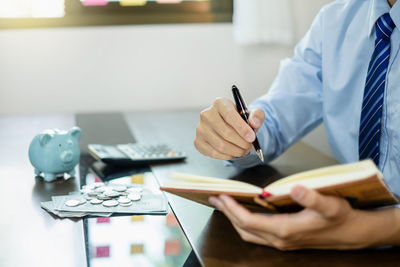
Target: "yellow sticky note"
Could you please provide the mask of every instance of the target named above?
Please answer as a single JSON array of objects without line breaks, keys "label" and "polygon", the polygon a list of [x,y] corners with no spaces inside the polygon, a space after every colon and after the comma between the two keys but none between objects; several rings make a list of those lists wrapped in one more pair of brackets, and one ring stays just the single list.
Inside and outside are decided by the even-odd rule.
[{"label": "yellow sticky note", "polygon": [[131,222],[145,221],[144,220],[144,216],[142,215],[137,215],[135,216],[131,216]]},{"label": "yellow sticky note", "polygon": [[142,244],[131,244],[131,255],[138,254],[143,254],[144,250],[144,245]]},{"label": "yellow sticky note", "polygon": [[135,174],[137,175],[132,175],[131,178],[131,183],[134,184],[143,184],[144,182],[144,174]]},{"label": "yellow sticky note", "polygon": [[120,0],[120,5],[123,6],[142,6],[146,5],[147,1],[148,0]]}]

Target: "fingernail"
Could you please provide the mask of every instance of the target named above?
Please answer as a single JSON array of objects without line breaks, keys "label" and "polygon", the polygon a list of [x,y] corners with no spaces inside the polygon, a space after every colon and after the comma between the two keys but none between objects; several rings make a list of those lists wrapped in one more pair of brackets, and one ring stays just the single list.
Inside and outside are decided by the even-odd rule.
[{"label": "fingernail", "polygon": [[254,124],[258,126],[259,124],[260,126],[261,122],[258,118],[254,117],[253,120]]},{"label": "fingernail", "polygon": [[304,187],[300,186],[295,187],[292,191],[292,195],[294,199],[294,200],[298,200],[302,199],[306,191]]},{"label": "fingernail", "polygon": [[245,137],[246,141],[251,142],[253,141],[253,133],[249,132]]}]

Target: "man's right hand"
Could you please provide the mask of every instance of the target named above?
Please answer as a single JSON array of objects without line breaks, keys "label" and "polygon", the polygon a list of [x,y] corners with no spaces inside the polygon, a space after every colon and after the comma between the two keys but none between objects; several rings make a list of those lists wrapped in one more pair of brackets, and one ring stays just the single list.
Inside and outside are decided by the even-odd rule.
[{"label": "man's right hand", "polygon": [[247,155],[253,147],[252,143],[255,139],[255,135],[254,130],[258,130],[264,121],[265,115],[262,110],[255,110],[250,112],[249,122],[250,126],[243,120],[237,111],[233,102],[225,98],[217,98],[214,102],[212,106],[202,111],[200,115],[200,122],[196,129],[196,137],[194,141],[194,144],[198,151],[205,155],[218,159],[226,160],[230,160],[237,157],[241,157]]}]

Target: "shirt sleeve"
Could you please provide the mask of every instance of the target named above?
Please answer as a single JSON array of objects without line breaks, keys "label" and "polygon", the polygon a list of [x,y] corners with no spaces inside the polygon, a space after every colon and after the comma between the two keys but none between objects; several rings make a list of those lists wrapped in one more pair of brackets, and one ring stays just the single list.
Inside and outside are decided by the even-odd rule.
[{"label": "shirt sleeve", "polygon": [[[300,42],[296,45],[293,58],[282,60],[278,74],[271,87],[268,93],[255,100],[248,108],[252,109],[258,108],[264,111],[266,118],[257,135],[266,162],[270,161],[280,155],[291,145],[300,139],[322,122],[322,21],[322,10],[314,20],[310,29]],[[247,156],[231,160],[230,163],[239,168],[246,168],[261,164],[257,157],[256,153],[251,153]]]}]

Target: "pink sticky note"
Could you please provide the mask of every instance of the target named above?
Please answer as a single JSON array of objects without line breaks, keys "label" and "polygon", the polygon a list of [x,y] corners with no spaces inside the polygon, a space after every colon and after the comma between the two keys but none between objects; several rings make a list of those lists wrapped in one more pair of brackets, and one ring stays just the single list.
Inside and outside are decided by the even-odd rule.
[{"label": "pink sticky note", "polygon": [[164,4],[174,4],[182,2],[182,0],[156,0],[157,3]]},{"label": "pink sticky note", "polygon": [[174,226],[174,227],[179,225],[177,220],[175,216],[172,212],[171,212],[167,214],[166,217],[166,225],[169,226]]},{"label": "pink sticky note", "polygon": [[170,239],[165,242],[164,253],[164,255],[175,256],[179,255],[181,252],[181,244],[180,240],[176,239]]},{"label": "pink sticky note", "polygon": [[98,246],[100,247],[96,247],[96,258],[106,258],[110,256],[110,247],[108,246]]},{"label": "pink sticky note", "polygon": [[97,218],[97,223],[110,223],[110,218],[106,217],[102,218]]},{"label": "pink sticky note", "polygon": [[84,0],[83,2],[82,0],[82,5],[87,6],[104,6],[108,4],[108,1],[106,0]]}]

